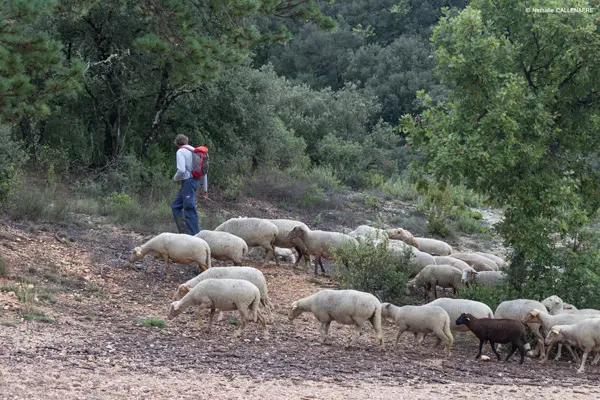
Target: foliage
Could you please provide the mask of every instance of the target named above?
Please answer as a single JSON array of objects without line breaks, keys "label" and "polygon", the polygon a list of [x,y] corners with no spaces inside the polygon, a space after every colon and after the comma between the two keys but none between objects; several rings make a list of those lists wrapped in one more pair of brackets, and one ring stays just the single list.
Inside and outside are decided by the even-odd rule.
[{"label": "foliage", "polygon": [[[481,302],[487,305],[494,311],[501,302],[518,298],[520,298],[517,290],[512,286],[507,284],[490,287],[487,287],[476,284],[471,284],[471,285],[460,290],[457,295],[457,298],[467,299]],[[534,299],[536,298],[527,296],[522,298]]]},{"label": "foliage", "polygon": [[136,324],[140,326],[164,328],[166,326],[165,321],[157,317],[139,317],[137,318],[136,319]]},{"label": "foliage", "polygon": [[4,278],[8,276],[8,266],[6,263],[6,262],[2,256],[1,254],[0,257],[0,278]]},{"label": "foliage", "polygon": [[349,246],[343,247],[336,259],[334,267],[336,280],[340,282],[344,288],[362,291],[374,294],[383,302],[391,302],[395,304],[402,304],[404,292],[404,286],[408,279],[408,271],[410,271],[410,265],[411,251],[407,251],[404,259],[397,262],[387,249],[387,242],[374,246],[373,241],[369,240],[357,247]]},{"label": "foliage", "polygon": [[23,151],[19,142],[13,139],[9,126],[5,125],[0,125],[0,209],[1,209],[17,183],[16,171],[27,161],[27,154]]},{"label": "foliage", "polygon": [[[409,133],[409,143],[417,147],[423,156],[423,162],[418,168],[445,182],[460,183],[489,197],[491,201],[504,207],[504,221],[499,225],[508,246],[515,248],[519,261],[511,274],[523,277],[522,282],[539,287],[533,292],[541,293],[540,285],[557,286],[568,278],[567,273],[553,281],[554,274],[547,275],[547,266],[557,258],[554,234],[573,237],[600,206],[600,176],[597,164],[598,130],[600,126],[598,94],[600,82],[600,38],[595,28],[598,11],[571,15],[524,13],[521,4],[515,1],[492,2],[473,1],[461,12],[446,11],[433,35],[438,75],[442,83],[452,88],[448,102],[438,103],[422,92],[419,96],[426,108],[419,119],[406,115],[403,121],[404,132]],[[559,256],[564,265],[579,265],[577,253]],[[577,268],[573,269],[577,277],[584,273]]]}]

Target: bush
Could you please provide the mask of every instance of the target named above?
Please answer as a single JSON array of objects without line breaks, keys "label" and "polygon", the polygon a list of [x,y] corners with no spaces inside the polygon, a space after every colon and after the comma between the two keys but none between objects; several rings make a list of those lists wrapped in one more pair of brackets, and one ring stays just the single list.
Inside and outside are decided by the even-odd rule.
[{"label": "bush", "polygon": [[0,255],[0,278],[4,278],[8,276],[8,267],[2,255]]},{"label": "bush", "polygon": [[0,209],[17,185],[15,172],[26,162],[27,158],[20,142],[13,139],[10,127],[6,125],[0,125]]},{"label": "bush", "polygon": [[501,302],[518,298],[520,298],[517,290],[508,284],[506,284],[490,287],[485,287],[477,284],[473,284],[462,289],[457,293],[457,298],[467,299],[481,302],[487,305],[494,311]]},{"label": "bush", "polygon": [[391,178],[384,183],[381,188],[383,192],[396,198],[400,200],[406,201],[413,200],[417,199],[419,195],[415,184],[411,183],[408,179],[404,177],[397,176],[392,178]]},{"label": "bush", "polygon": [[410,261],[411,253],[408,249],[404,259],[399,262],[394,260],[391,254],[387,249],[387,242],[375,247],[371,240],[365,243],[357,247],[349,246],[343,248],[339,256],[336,256],[336,260],[334,265],[335,277],[345,289],[353,289],[374,294],[383,302],[392,302],[396,304],[402,304],[404,293],[404,286],[408,279],[408,271],[410,271]]}]

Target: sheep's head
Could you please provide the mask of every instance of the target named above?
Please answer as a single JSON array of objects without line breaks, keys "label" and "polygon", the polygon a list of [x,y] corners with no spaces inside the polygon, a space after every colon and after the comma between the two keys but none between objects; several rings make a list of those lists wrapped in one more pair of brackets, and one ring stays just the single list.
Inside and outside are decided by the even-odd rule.
[{"label": "sheep's head", "polygon": [[545,339],[545,343],[546,345],[550,345],[561,341],[563,337],[562,334],[561,330],[559,326],[554,326],[548,333]]},{"label": "sheep's head", "polygon": [[547,308],[548,312],[552,313],[558,310],[559,312],[563,307],[563,300],[559,297],[555,295],[552,295],[542,301],[542,304]]},{"label": "sheep's head", "polygon": [[298,225],[299,226],[295,226],[288,234],[287,239],[289,240],[293,240],[299,238],[300,240],[304,236],[305,230],[302,226]]},{"label": "sheep's head", "polygon": [[391,229],[387,229],[386,232],[389,239],[396,240],[400,240],[415,247],[419,250],[420,246],[419,243],[410,232],[402,228],[395,228]]},{"label": "sheep's head", "polygon": [[185,284],[181,284],[173,296],[173,300],[181,300],[191,289],[190,287]]},{"label": "sheep's head", "polygon": [[474,317],[470,314],[466,313],[462,313],[456,321],[455,324],[458,325],[465,325],[469,323],[473,318]]},{"label": "sheep's head", "polygon": [[530,323],[540,322],[539,315],[540,315],[540,311],[536,309],[533,309],[526,313],[523,317],[523,322]]},{"label": "sheep's head", "polygon": [[466,269],[462,271],[462,275],[461,280],[463,283],[472,282],[475,278],[475,276],[479,273],[473,269]]},{"label": "sheep's head", "polygon": [[390,315],[391,307],[391,303],[382,303],[382,312],[381,314],[382,318],[388,317],[392,316]]},{"label": "sheep's head", "polygon": [[292,303],[288,317],[290,321],[292,321],[300,315],[303,311],[300,307],[299,309],[298,302],[296,301]]},{"label": "sheep's head", "polygon": [[167,317],[168,321],[173,319],[182,313],[183,309],[181,306],[181,302],[180,301],[176,301],[171,303],[169,309]]},{"label": "sheep's head", "polygon": [[133,249],[131,254],[128,259],[129,262],[132,263],[142,258],[143,257],[142,248],[138,246]]}]

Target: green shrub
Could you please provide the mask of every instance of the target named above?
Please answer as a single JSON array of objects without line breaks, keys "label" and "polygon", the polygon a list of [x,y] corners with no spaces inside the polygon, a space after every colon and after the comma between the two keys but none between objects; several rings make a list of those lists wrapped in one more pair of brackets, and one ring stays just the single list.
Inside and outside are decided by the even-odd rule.
[{"label": "green shrub", "polygon": [[140,326],[164,328],[166,326],[165,321],[161,319],[156,317],[138,317],[136,320],[136,324]]},{"label": "green shrub", "polygon": [[56,319],[50,316],[48,316],[38,311],[36,312],[27,312],[22,315],[23,319],[33,320],[41,322],[53,324],[56,323]]},{"label": "green shrub", "polygon": [[244,179],[240,176],[233,176],[227,178],[224,192],[224,196],[227,200],[234,201],[239,199],[242,193],[244,186]]},{"label": "green shrub", "polygon": [[501,302],[514,299],[519,297],[518,291],[512,286],[506,284],[490,287],[485,287],[477,284],[473,284],[462,289],[457,293],[457,298],[467,299],[481,302],[487,305],[494,311]]},{"label": "green shrub", "polygon": [[419,195],[415,184],[411,183],[408,179],[401,177],[397,176],[386,181],[381,188],[383,192],[396,198],[400,200],[405,201],[416,200]]},{"label": "green shrub", "polygon": [[16,172],[27,160],[27,154],[23,151],[21,142],[13,139],[13,137],[10,126],[0,124],[0,209],[2,209],[5,203],[9,198],[13,190],[18,186]]},{"label": "green shrub", "polygon": [[456,220],[455,225],[457,231],[463,232],[468,234],[479,233],[483,233],[487,231],[487,228],[484,226],[476,219],[474,217],[470,210],[466,210],[458,213],[458,216],[452,217]]},{"label": "green shrub", "polygon": [[395,261],[392,255],[387,249],[387,242],[375,247],[372,242],[368,242],[357,247],[345,246],[336,258],[334,269],[336,278],[344,288],[357,290],[371,293],[377,296],[381,301],[402,304],[404,293],[404,286],[408,279],[408,274],[410,270],[410,263],[411,251],[407,251],[404,259]]}]

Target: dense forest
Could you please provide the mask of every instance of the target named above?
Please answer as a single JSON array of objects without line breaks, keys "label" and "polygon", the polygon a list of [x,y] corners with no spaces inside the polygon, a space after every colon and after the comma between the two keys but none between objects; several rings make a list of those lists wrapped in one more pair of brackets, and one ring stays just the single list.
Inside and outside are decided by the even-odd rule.
[{"label": "dense forest", "polygon": [[[393,189],[409,178],[427,196],[435,215],[429,219],[432,233],[445,234],[435,223],[452,188],[462,185],[486,197],[488,204],[503,208],[506,216],[499,229],[512,253],[511,289],[538,295],[556,286],[598,288],[600,267],[595,222],[600,204],[600,172],[597,153],[600,137],[600,44],[597,8],[582,12],[535,14],[529,7],[557,6],[558,1],[463,1],[371,0],[325,1],[303,0],[141,0],[11,0],[3,2],[0,28],[0,201],[5,209],[25,205],[29,186],[42,186],[44,202],[62,194],[55,186],[66,183],[76,196],[108,197],[117,202],[155,201],[161,208],[172,193],[171,177],[175,167],[173,137],[183,132],[193,145],[207,145],[211,154],[210,185],[222,188],[231,201],[239,197],[253,180],[306,182],[299,199],[328,189],[377,190],[398,195]],[[586,1],[569,1],[569,7],[591,7]]]}]

